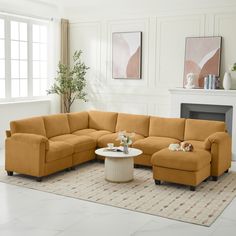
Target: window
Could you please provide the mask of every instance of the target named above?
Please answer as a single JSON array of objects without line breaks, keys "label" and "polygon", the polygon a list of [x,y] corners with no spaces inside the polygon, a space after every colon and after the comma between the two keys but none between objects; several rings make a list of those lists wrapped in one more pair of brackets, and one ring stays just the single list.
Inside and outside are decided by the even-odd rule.
[{"label": "window", "polygon": [[27,23],[17,22],[12,20],[10,25],[11,27],[11,96],[14,97],[27,97],[28,95],[28,82],[27,84],[28,76],[28,66],[27,45],[28,41],[27,32]]},{"label": "window", "polygon": [[46,26],[39,25],[33,24],[33,95],[35,96],[46,95],[47,83],[47,30]]},{"label": "window", "polygon": [[10,16],[8,15],[0,15],[0,99],[29,98],[39,96],[45,96],[48,85],[48,23],[44,21],[40,21]]}]

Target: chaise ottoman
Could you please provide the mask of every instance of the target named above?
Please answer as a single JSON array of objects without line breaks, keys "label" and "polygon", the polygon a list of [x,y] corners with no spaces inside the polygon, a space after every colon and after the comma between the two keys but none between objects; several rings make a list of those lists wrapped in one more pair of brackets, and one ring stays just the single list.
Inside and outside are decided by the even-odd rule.
[{"label": "chaise ottoman", "polygon": [[161,184],[161,181],[166,181],[180,184],[189,185],[191,191],[195,191],[196,186],[199,185],[203,181],[207,179],[210,175],[210,169],[211,155],[208,151],[200,149],[195,149],[194,151],[190,152],[176,151],[172,151],[167,148],[165,148],[153,154],[151,160],[153,167],[153,177],[157,185]]}]

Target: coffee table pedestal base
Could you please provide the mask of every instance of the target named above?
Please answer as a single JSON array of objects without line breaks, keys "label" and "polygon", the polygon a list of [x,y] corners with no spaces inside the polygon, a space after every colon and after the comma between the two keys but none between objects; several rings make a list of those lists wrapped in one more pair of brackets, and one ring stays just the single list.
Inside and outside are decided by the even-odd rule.
[{"label": "coffee table pedestal base", "polygon": [[105,160],[105,179],[110,182],[114,182],[119,183],[128,182],[133,180],[133,172],[134,164],[133,157],[127,158],[112,158],[106,157]]}]

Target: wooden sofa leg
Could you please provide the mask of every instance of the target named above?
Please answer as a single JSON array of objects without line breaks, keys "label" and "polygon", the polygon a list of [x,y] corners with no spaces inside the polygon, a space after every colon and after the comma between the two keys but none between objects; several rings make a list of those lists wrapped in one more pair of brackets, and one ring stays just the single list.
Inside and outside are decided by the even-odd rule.
[{"label": "wooden sofa leg", "polygon": [[7,175],[9,176],[13,176],[13,171],[7,171]]},{"label": "wooden sofa leg", "polygon": [[190,186],[190,191],[195,191],[196,190],[196,186]]},{"label": "wooden sofa leg", "polygon": [[228,169],[223,173],[228,173],[229,171],[229,169]]},{"label": "wooden sofa leg", "polygon": [[212,180],[214,181],[218,181],[218,176],[212,176]]},{"label": "wooden sofa leg", "polygon": [[38,182],[42,182],[42,177],[36,177],[36,181]]},{"label": "wooden sofa leg", "polygon": [[161,185],[161,181],[159,180],[155,180],[157,179],[154,180],[156,185]]}]

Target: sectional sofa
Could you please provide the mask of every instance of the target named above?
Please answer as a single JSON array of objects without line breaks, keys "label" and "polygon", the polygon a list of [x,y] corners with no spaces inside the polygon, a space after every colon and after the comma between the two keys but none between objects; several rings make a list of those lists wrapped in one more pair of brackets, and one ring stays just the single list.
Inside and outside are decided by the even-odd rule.
[{"label": "sectional sofa", "polygon": [[[184,171],[188,173],[192,171],[193,162],[191,158],[185,157],[179,153],[174,159],[166,162],[165,155],[169,156],[167,148],[169,144],[184,141],[192,142],[195,150],[201,150],[195,154],[195,161],[194,168],[198,171],[199,166],[209,165],[209,175],[213,176],[215,179],[223,173],[228,170],[231,164],[231,142],[230,137],[225,130],[225,123],[217,121],[196,120],[179,118],[164,118],[152,116],[98,111],[81,112],[43,116],[13,121],[10,124],[10,130],[6,132],[7,136],[5,143],[5,168],[9,176],[14,172],[34,176],[40,181],[43,177],[61,170],[71,168],[82,163],[95,159],[95,148],[106,147],[108,143],[112,142],[118,145],[117,134],[120,131],[135,132],[132,146],[142,150],[143,154],[134,159],[136,165],[153,166],[153,171],[157,167],[159,171],[163,171],[164,166],[178,174],[175,169],[180,169],[185,166]],[[173,167],[169,166],[177,157],[179,163]],[[155,157],[158,152],[164,150],[164,161],[163,155]],[[182,178],[189,178],[185,174],[180,176],[180,183]],[[198,154],[205,152],[201,159],[198,158]],[[154,172],[154,179],[158,180]]]}]

